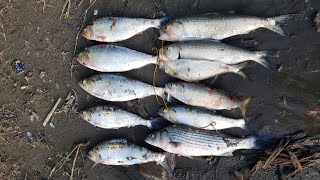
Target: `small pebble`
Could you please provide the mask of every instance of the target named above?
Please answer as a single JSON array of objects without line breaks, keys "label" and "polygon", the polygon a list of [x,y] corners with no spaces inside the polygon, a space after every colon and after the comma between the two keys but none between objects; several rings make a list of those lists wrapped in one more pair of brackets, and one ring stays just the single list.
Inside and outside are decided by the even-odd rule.
[{"label": "small pebble", "polygon": [[41,79],[44,78],[45,74],[45,71],[41,71],[39,76],[40,76]]},{"label": "small pebble", "polygon": [[96,8],[93,12],[93,15],[96,16],[98,15],[98,10]]},{"label": "small pebble", "polygon": [[55,126],[52,121],[51,123],[50,121],[49,125],[51,128],[55,128]]},{"label": "small pebble", "polygon": [[29,139],[29,140],[33,141],[34,140],[33,136],[31,132],[26,132],[26,134]]}]

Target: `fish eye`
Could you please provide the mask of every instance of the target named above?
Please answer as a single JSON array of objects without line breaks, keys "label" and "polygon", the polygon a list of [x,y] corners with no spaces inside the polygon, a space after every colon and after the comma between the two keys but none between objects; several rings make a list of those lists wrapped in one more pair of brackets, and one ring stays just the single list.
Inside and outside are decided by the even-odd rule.
[{"label": "fish eye", "polygon": [[156,135],[152,134],[151,133],[150,138],[154,138],[155,136]]}]

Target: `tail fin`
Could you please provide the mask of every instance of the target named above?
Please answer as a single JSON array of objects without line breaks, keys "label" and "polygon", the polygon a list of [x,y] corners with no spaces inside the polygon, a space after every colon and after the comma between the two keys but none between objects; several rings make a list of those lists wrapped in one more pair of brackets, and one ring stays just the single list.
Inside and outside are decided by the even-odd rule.
[{"label": "tail fin", "polygon": [[166,120],[160,117],[156,118],[155,118],[148,120],[147,125],[147,127],[151,130],[158,130],[160,129],[165,125],[166,121]]},{"label": "tail fin", "polygon": [[163,17],[161,18],[153,20],[157,23],[155,23],[155,28],[158,28],[159,29],[167,23],[169,19],[168,17]]},{"label": "tail fin", "polygon": [[279,51],[255,51],[255,53],[257,57],[254,61],[260,64],[268,69],[272,70],[273,72],[273,69],[270,62],[265,58],[270,57],[279,57]]},{"label": "tail fin", "polygon": [[239,107],[244,118],[246,117],[246,109],[252,98],[250,97],[251,98],[247,98],[242,101],[240,107]]},{"label": "tail fin", "polygon": [[247,75],[241,70],[244,68],[245,68],[248,62],[244,62],[239,64],[234,65],[235,69],[236,68],[234,72],[239,75],[245,79],[248,79]]},{"label": "tail fin", "polygon": [[245,131],[252,133],[250,134],[255,134],[252,128],[250,128],[250,123],[253,123],[251,122],[259,118],[262,114],[263,113],[257,113],[259,114],[255,114],[247,117],[244,117],[245,124],[242,124],[244,125],[240,127],[245,130],[247,130]]},{"label": "tail fin", "polygon": [[288,36],[289,34],[289,33],[282,25],[284,22],[291,18],[295,16],[294,14],[290,14],[288,15],[284,15],[276,17],[268,18],[269,22],[269,23],[266,27],[267,29],[271,29],[270,30],[282,35],[283,36]]},{"label": "tail fin", "polygon": [[161,162],[157,162],[162,165],[164,169],[168,172],[168,174],[172,176],[173,175],[173,171],[175,167],[175,155],[173,154],[167,153],[163,154],[165,155],[165,157]]}]

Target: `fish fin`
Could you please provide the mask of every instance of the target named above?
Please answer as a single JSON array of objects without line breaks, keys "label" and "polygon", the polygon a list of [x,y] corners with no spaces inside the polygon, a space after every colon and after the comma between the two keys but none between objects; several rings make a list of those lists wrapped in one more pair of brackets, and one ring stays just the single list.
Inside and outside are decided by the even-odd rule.
[{"label": "fish fin", "polygon": [[248,63],[249,62],[245,62],[238,64],[234,65],[232,65],[236,68],[234,72],[235,73],[239,75],[244,79],[249,79],[246,74],[242,71],[243,67],[244,69]]},{"label": "fish fin", "polygon": [[151,130],[156,130],[161,129],[166,122],[166,120],[162,119],[164,118],[158,117],[156,118],[150,119],[147,124],[147,127]]},{"label": "fish fin", "polygon": [[97,165],[100,163],[95,162],[93,166],[90,168],[92,169]]},{"label": "fish fin", "polygon": [[166,94],[165,98],[167,102],[172,102],[172,100],[173,96],[167,93]]},{"label": "fish fin", "polygon": [[252,98],[250,97],[251,98],[247,98],[242,101],[240,107],[241,112],[244,118],[245,116],[246,118],[246,111],[247,107],[250,102]]},{"label": "fish fin", "polygon": [[228,151],[230,152],[225,152],[225,153],[218,155],[221,156],[233,156],[233,151]]},{"label": "fish fin", "polygon": [[182,143],[170,141],[169,143],[175,147],[177,147]]},{"label": "fish fin", "polygon": [[173,174],[173,170],[171,166],[170,168],[170,166],[166,160],[163,161],[158,163],[168,172],[168,173],[171,177]]},{"label": "fish fin", "polygon": [[218,75],[214,77],[213,78],[210,82],[211,85],[214,85],[217,81],[219,77],[219,75]]},{"label": "fish fin", "polygon": [[285,15],[269,18],[268,17],[269,23],[266,27],[266,28],[279,34],[283,36],[288,36],[289,34],[289,32],[281,25],[285,22],[295,16],[297,15],[295,14],[288,14],[290,15]]},{"label": "fish fin", "polygon": [[279,51],[267,50],[269,51],[255,51],[255,53],[257,57],[254,61],[260,64],[268,69],[272,71],[274,71],[270,62],[267,58],[270,57],[278,58],[279,56]]},{"label": "fish fin", "polygon": [[255,62],[263,66],[269,70],[272,71],[274,71],[271,65],[271,63],[265,58],[261,57],[259,58],[254,60]]},{"label": "fish fin", "polygon": [[263,113],[257,113],[259,114],[250,115],[252,116],[244,117],[243,121],[244,119],[245,123],[239,126],[241,128],[252,134],[254,134],[254,132],[252,128],[250,128],[249,124],[250,126],[250,122],[251,123],[255,120],[259,118],[262,114]]},{"label": "fish fin", "polygon": [[256,56],[260,58],[261,57],[274,57],[278,58],[279,56],[280,51],[276,50],[268,50],[266,51],[254,51],[256,55]]}]

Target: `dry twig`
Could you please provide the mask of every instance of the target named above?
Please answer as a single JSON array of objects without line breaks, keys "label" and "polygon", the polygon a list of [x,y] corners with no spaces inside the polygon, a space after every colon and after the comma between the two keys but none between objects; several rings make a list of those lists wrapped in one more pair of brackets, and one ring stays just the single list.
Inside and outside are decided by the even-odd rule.
[{"label": "dry twig", "polygon": [[61,100],[61,98],[59,98],[56,102],[55,104],[46,117],[42,125],[43,125],[44,128],[46,125],[49,121],[55,111]]}]

